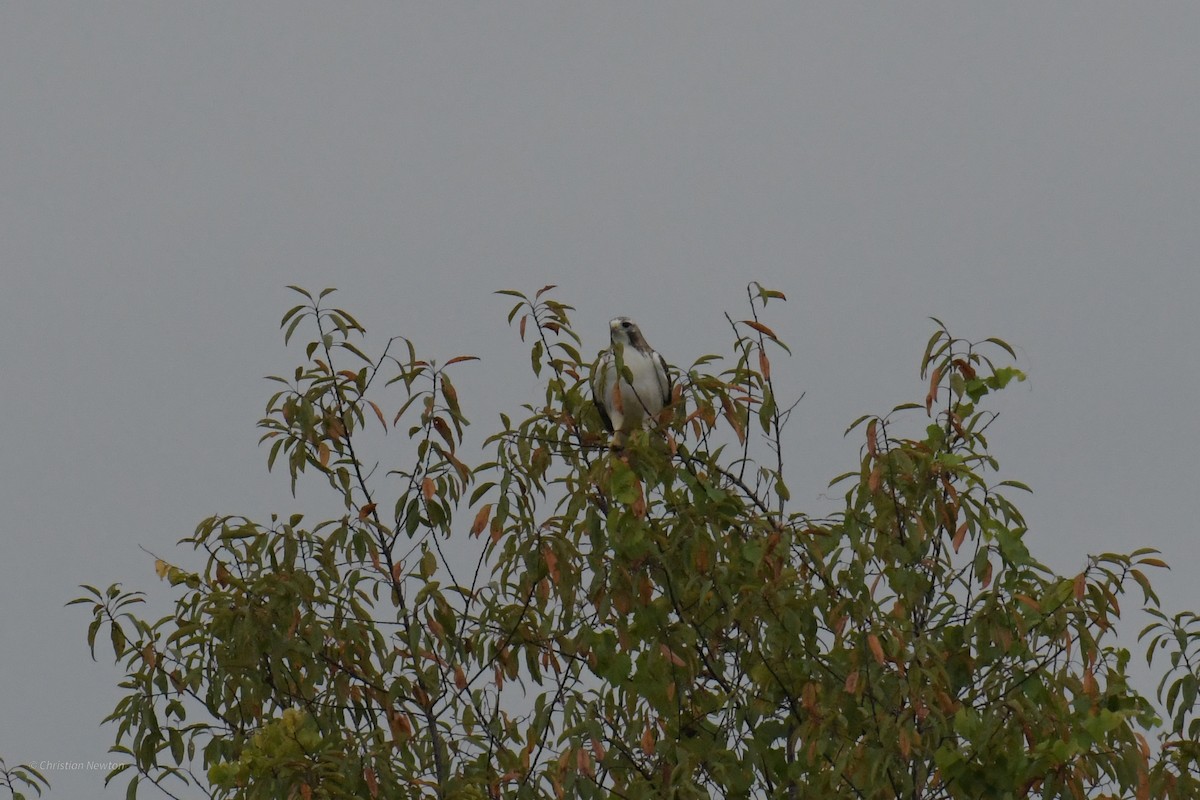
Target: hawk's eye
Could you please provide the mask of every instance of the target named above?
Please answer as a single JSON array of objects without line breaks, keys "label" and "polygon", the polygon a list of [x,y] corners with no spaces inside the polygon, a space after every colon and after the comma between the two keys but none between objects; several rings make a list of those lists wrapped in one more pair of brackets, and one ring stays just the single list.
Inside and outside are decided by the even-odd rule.
[{"label": "hawk's eye", "polygon": [[632,327],[632,323],[629,321],[623,321],[621,324],[624,329],[629,329]]}]

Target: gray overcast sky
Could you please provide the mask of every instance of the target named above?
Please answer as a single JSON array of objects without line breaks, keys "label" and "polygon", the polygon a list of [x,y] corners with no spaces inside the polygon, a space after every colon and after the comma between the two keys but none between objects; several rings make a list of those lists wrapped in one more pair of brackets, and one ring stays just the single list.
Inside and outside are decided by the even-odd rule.
[{"label": "gray overcast sky", "polygon": [[[293,299],[283,285],[332,286],[378,338],[404,333],[441,358],[468,351],[486,360],[461,372],[469,413],[481,427],[537,394],[532,379],[505,379],[528,363],[491,290],[558,283],[594,353],[616,313],[637,317],[651,342],[677,364],[726,346],[722,309],[741,310],[748,280],[786,291],[791,301],[769,318],[796,356],[774,367],[804,399],[792,427],[793,494],[821,510],[827,478],[853,466],[858,444],[840,438],[852,418],[924,395],[915,368],[935,315],[964,337],[1002,336],[1015,344],[1032,380],[1006,395],[993,442],[1007,474],[1037,491],[1025,501],[1034,552],[1072,574],[1088,552],[1155,545],[1178,569],[1160,580],[1168,606],[1197,608],[1195,490],[1200,202],[1200,5],[1189,3],[820,4],[610,3],[407,4],[40,2],[0,6],[0,405],[5,423],[0,463],[0,755],[14,761],[103,759],[113,731],[97,727],[115,700],[116,669],[87,659],[85,610],[63,608],[78,584],[120,581],[164,595],[139,544],[168,556],[201,517],[222,511],[261,516],[295,507],[283,477],[266,475],[254,427],[270,389],[260,376],[289,371],[276,320]],[[48,770],[59,797],[94,796],[102,771]]]}]

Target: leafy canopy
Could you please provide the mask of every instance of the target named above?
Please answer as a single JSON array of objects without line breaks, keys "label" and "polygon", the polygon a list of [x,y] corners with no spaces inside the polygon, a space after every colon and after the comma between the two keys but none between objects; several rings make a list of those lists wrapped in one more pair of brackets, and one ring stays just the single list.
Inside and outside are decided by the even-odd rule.
[{"label": "leafy canopy", "polygon": [[[1197,797],[1198,720],[1195,714],[1200,636],[1196,615],[1161,612],[1145,568],[1166,566],[1149,550],[1091,556],[1077,575],[1059,575],[1036,559],[1034,537],[1010,496],[1026,487],[1001,477],[988,447],[990,396],[1023,377],[1003,340],[958,340],[939,322],[919,362],[926,394],[881,416],[862,416],[846,432],[862,443],[859,464],[832,482],[844,490],[844,511],[822,520],[796,509],[786,477],[785,431],[793,406],[777,395],[773,361],[788,351],[765,320],[785,296],[752,283],[747,319],[729,318],[731,356],[707,356],[677,371],[673,402],[620,452],[610,452],[586,385],[590,367],[566,306],[544,288],[533,295],[502,291],[545,393],[486,437],[481,460],[463,445],[467,413],[488,398],[460,396],[455,378],[472,357],[428,361],[407,338],[391,338],[374,354],[356,317],[306,290],[282,319],[286,340],[307,340],[294,372],[277,378],[261,424],[269,467],[287,472],[294,492],[332,491],[327,519],[210,517],[181,543],[195,570],[160,558],[155,569],[175,589],[175,607],[163,616],[140,616],[144,596],[118,586],[86,589],[92,653],[104,636],[124,669],[123,696],[109,717],[130,798],[155,786],[171,797],[256,798],[712,797],[969,798]],[[1134,587],[1152,615],[1147,659],[1163,652],[1165,720],[1127,681],[1130,654],[1114,637],[1122,601]],[[368,462],[366,451],[387,452],[389,463]]]}]

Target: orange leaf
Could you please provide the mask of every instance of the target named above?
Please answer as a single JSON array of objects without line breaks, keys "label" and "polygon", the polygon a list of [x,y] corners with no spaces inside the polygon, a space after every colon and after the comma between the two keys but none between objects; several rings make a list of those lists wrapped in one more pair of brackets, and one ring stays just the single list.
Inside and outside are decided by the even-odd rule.
[{"label": "orange leaf", "polygon": [[670,662],[676,666],[681,667],[685,666],[685,662],[665,644],[661,644],[660,647],[661,652]]},{"label": "orange leaf", "polygon": [[319,462],[322,467],[328,467],[331,455],[329,447],[327,443],[322,441],[318,447],[318,458]]},{"label": "orange leaf", "polygon": [[476,537],[480,535],[483,530],[487,525],[492,506],[491,504],[485,504],[477,514],[471,527],[470,534]]},{"label": "orange leaf", "polygon": [[755,330],[766,335],[774,340],[778,340],[778,338],[771,328],[759,322],[752,320],[743,320],[744,323]]},{"label": "orange leaf", "polygon": [[457,689],[464,690],[467,686],[465,674],[461,666],[456,664],[454,668],[454,680]]},{"label": "orange leaf", "polygon": [[873,656],[877,662],[881,665],[885,664],[885,659],[882,647],[879,638],[873,633],[867,635],[867,642]]},{"label": "orange leaf", "polygon": [[358,516],[359,521],[367,519],[376,508],[378,504],[374,503],[368,503],[361,507]]},{"label": "orange leaf", "polygon": [[1074,578],[1074,597],[1076,601],[1082,601],[1085,595],[1086,581],[1086,573],[1082,572]]},{"label": "orange leaf", "polygon": [[759,361],[760,371],[764,379],[769,381],[771,378],[771,369],[769,360],[764,350],[760,348],[759,351]]},{"label": "orange leaf", "polygon": [[602,744],[597,739],[591,739],[590,744],[593,753],[598,762],[602,762],[606,756],[606,751]]},{"label": "orange leaf", "polygon": [[375,402],[368,400],[367,402],[371,407],[379,420],[385,431],[388,429],[388,425],[384,416],[380,408]]},{"label": "orange leaf", "polygon": [[559,582],[560,574],[558,568],[558,559],[553,550],[547,546],[543,548],[543,555],[547,568],[548,573],[555,584]]},{"label": "orange leaf", "polygon": [[873,418],[868,423],[866,431],[866,444],[869,455],[873,457],[877,454],[878,450],[877,435],[877,426],[878,420]]},{"label": "orange leaf", "polygon": [[878,492],[881,483],[882,463],[877,463],[869,475],[868,480],[868,489],[873,493]]},{"label": "orange leaf", "polygon": [[847,693],[854,694],[857,688],[859,675],[858,671],[854,669],[847,677],[844,685],[844,689]]},{"label": "orange leaf", "polygon": [[479,360],[479,358],[474,356],[457,356],[450,359],[446,362],[445,367],[456,363],[473,360]]},{"label": "orange leaf", "polygon": [[958,552],[965,538],[969,525],[969,521],[965,520],[963,522],[956,531],[952,540],[952,544],[954,552]]},{"label": "orange leaf", "polygon": [[368,788],[370,796],[374,798],[378,796],[379,789],[375,772],[373,768],[369,767],[365,767],[363,772],[364,778]]},{"label": "orange leaf", "polygon": [[425,477],[422,482],[422,494],[427,502],[432,500],[435,495],[435,482],[429,477]]},{"label": "orange leaf", "polygon": [[1013,597],[1035,611],[1040,612],[1041,610],[1040,604],[1032,598],[1023,594],[1014,594]]}]

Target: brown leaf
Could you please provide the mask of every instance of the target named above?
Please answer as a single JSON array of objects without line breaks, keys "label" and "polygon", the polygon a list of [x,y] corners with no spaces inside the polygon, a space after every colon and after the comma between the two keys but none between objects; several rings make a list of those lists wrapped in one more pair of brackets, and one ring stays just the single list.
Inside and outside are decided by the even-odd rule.
[{"label": "brown leaf", "polygon": [[432,478],[426,476],[422,481],[422,494],[427,502],[432,501],[436,492],[435,484]]},{"label": "brown leaf", "polygon": [[1086,572],[1081,572],[1074,580],[1074,597],[1076,601],[1082,601],[1085,595],[1086,583]]},{"label": "brown leaf", "polygon": [[152,669],[156,666],[158,659],[157,654],[152,643],[148,643],[143,649],[141,653],[143,661]]},{"label": "brown leaf", "polygon": [[869,422],[866,429],[866,443],[868,454],[873,457],[877,455],[878,450],[877,431],[878,420],[873,418]]},{"label": "brown leaf", "polygon": [[218,562],[216,570],[216,581],[222,586],[228,586],[231,578],[231,574],[223,562]]},{"label": "brown leaf", "polygon": [[655,752],[656,740],[651,726],[648,722],[640,739],[641,748],[647,756],[652,756]]},{"label": "brown leaf", "polygon": [[941,373],[940,368],[935,367],[932,372],[930,380],[929,389],[925,402],[925,406],[928,414],[932,414],[932,406],[936,398],[939,385],[941,378]]},{"label": "brown leaf", "polygon": [[450,359],[446,362],[445,366],[448,366],[457,363],[474,360],[479,360],[479,358],[474,356],[465,355],[463,356],[457,356]]},{"label": "brown leaf", "polygon": [[855,670],[848,674],[844,684],[844,691],[851,694],[855,694],[858,684],[859,674],[857,670]]},{"label": "brown leaf", "polygon": [[523,315],[520,321],[519,326],[519,333],[521,341],[525,341],[525,337],[528,315]]},{"label": "brown leaf", "polygon": [[649,605],[653,598],[653,584],[647,575],[642,574],[639,588],[639,594],[643,606]]},{"label": "brown leaf", "polygon": [[470,530],[471,536],[476,537],[480,535],[483,530],[487,525],[490,516],[492,504],[484,504],[477,514]]},{"label": "brown leaf", "polygon": [[322,468],[327,468],[330,460],[331,454],[329,446],[326,442],[322,441],[318,447],[318,461]]},{"label": "brown leaf", "polygon": [[603,762],[606,754],[606,751],[601,742],[595,739],[591,739],[590,744],[593,754],[598,762]]},{"label": "brown leaf", "polygon": [[374,798],[378,796],[379,790],[377,779],[374,769],[368,766],[364,768],[363,773],[364,779],[367,785],[370,796]]},{"label": "brown leaf", "polygon": [[369,503],[362,506],[358,514],[358,519],[363,520],[367,519],[377,507],[377,503]]},{"label": "brown leaf", "polygon": [[465,690],[468,686],[465,674],[461,666],[456,664],[454,667],[454,680],[456,688],[460,690]]}]

